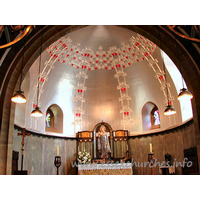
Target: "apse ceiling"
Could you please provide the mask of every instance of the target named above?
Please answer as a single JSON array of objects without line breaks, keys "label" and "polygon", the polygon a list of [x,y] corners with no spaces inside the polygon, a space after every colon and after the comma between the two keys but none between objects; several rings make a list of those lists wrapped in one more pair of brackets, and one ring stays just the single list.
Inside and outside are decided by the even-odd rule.
[{"label": "apse ceiling", "polygon": [[[143,132],[141,110],[145,103],[153,102],[159,109],[162,114],[168,101],[176,107],[177,113],[180,114],[180,104],[173,100],[177,93],[170,75],[166,71],[167,81],[164,73],[163,64],[159,48],[152,42],[143,36],[126,29],[116,26],[88,26],[72,32],[59,39],[49,46],[42,54],[42,67],[38,80],[38,58],[34,63],[30,69],[27,78],[29,77],[30,83],[23,87],[27,87],[28,99],[24,115],[25,119],[23,123],[29,129],[39,130],[40,132],[44,132],[45,117],[36,120],[29,117],[31,110],[38,105],[45,114],[47,109],[51,104],[56,104],[63,110],[63,135],[74,136],[77,131],[86,130],[92,130],[97,123],[104,121],[110,124],[113,129],[128,129],[131,134],[138,134]],[[161,114],[161,129],[182,123],[179,115],[175,116],[170,120]],[[39,85],[39,106],[36,100],[38,83]],[[168,98],[166,91],[166,85],[169,85]]]}]

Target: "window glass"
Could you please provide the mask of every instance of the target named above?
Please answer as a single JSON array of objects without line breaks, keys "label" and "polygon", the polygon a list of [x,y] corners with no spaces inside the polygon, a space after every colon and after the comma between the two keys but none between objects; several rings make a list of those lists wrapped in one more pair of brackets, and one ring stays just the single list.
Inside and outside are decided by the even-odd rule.
[{"label": "window glass", "polygon": [[155,110],[153,114],[154,123],[155,127],[156,125],[160,125],[160,119],[159,114],[159,110]]},{"label": "window glass", "polygon": [[52,111],[48,109],[46,115],[45,121],[46,123],[46,127],[52,127],[53,125],[53,115]]}]

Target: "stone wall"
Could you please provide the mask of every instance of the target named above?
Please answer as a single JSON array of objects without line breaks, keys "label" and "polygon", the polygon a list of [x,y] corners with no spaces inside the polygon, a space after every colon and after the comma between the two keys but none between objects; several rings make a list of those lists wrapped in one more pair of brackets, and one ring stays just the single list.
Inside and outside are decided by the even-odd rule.
[{"label": "stone wall", "polygon": [[[165,160],[165,154],[168,153],[172,156],[172,164],[179,162],[183,163],[184,155],[184,149],[188,149],[188,148],[196,146],[194,125],[192,121],[189,121],[189,122],[183,125],[178,128],[173,129],[159,133],[156,134],[131,137],[129,140],[129,145],[130,157],[135,161],[137,165],[143,163],[148,161],[148,154],[150,150],[149,146],[151,142],[152,143],[154,155],[157,160],[157,163],[160,162],[160,163]],[[143,167],[134,166],[133,169],[135,175],[147,175],[151,174],[151,169],[148,164],[147,167],[141,166]],[[175,174],[177,175],[181,175],[182,173],[182,169],[179,164],[179,166],[175,168]],[[158,163],[157,165],[154,169],[154,174],[157,175],[161,174],[159,171],[159,165]]]},{"label": "stone wall", "polygon": [[[72,167],[71,162],[75,163],[76,155],[76,149],[77,143],[75,138],[61,138],[31,133],[30,136],[26,136],[25,139],[24,162],[23,169],[28,171],[28,175],[57,175],[57,169],[54,165],[54,159],[57,154],[57,145],[59,148],[59,154],[61,158],[62,163],[59,169],[59,174],[62,175],[67,175],[67,174],[71,175],[76,174],[76,167]],[[21,147],[22,137],[16,134],[21,131],[15,129],[14,133],[13,142],[13,150],[19,152],[18,170],[21,170]]]}]

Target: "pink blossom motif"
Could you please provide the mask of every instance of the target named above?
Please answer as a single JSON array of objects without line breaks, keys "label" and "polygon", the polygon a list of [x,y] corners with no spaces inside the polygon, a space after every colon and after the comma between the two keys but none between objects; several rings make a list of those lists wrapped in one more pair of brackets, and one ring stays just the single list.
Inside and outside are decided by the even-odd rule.
[{"label": "pink blossom motif", "polygon": [[37,106],[37,104],[33,104],[33,108],[36,108]]},{"label": "pink blossom motif", "polygon": [[126,91],[126,88],[121,88],[121,91],[124,92]]},{"label": "pink blossom motif", "polygon": [[135,46],[139,46],[139,45],[138,41],[135,45]]},{"label": "pink blossom motif", "polygon": [[76,113],[76,117],[80,117],[81,115],[81,113]]},{"label": "pink blossom motif", "polygon": [[40,78],[40,82],[44,83],[42,82],[44,82],[44,78]]},{"label": "pink blossom motif", "polygon": [[158,79],[163,80],[163,76],[162,75],[158,77],[160,78]]}]

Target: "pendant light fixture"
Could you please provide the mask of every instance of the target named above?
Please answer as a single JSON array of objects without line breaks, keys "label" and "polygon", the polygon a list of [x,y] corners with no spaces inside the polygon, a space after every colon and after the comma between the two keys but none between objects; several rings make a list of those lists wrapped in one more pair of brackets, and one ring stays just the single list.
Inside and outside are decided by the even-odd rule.
[{"label": "pendant light fixture", "polygon": [[39,87],[40,73],[41,61],[42,47],[43,32],[43,26],[42,28],[41,43],[40,51],[39,66],[38,78],[37,93],[37,104],[36,108],[32,111],[30,115],[33,117],[42,117],[43,115],[43,114],[39,107],[38,108],[38,103],[39,91]]},{"label": "pendant light fixture", "polygon": [[[166,108],[164,112],[164,115],[171,115],[176,114],[176,112],[174,108],[173,108],[169,99],[169,95],[167,83],[167,79],[166,75],[165,64],[163,64],[164,72],[165,79],[166,83],[166,88],[167,96],[168,106],[167,104]],[[162,46],[160,32],[160,26],[159,28],[159,32],[160,46],[161,50],[162,48]]]},{"label": "pendant light fixture", "polygon": [[176,114],[176,112],[174,108],[172,106],[171,104],[170,106],[169,102],[164,112],[164,115],[171,115]]},{"label": "pendant light fixture", "polygon": [[24,60],[24,52],[25,46],[25,42],[24,40],[23,51],[22,60],[21,73],[20,77],[19,90],[17,91],[16,92],[11,98],[11,101],[15,103],[21,103],[19,104],[23,103],[26,103],[27,101],[26,97],[24,96],[24,92],[21,90],[22,78],[23,62]]},{"label": "pendant light fixture", "polygon": [[[187,100],[187,99],[191,100],[193,97],[193,96],[185,87],[184,89],[184,84],[183,77],[182,78],[182,82],[183,88],[179,90],[181,91],[180,92],[177,98],[179,101],[182,100]],[[176,44],[178,57],[179,61],[179,67],[181,75],[182,77],[182,71],[180,59],[178,47],[177,41],[175,36],[175,38]]]}]

